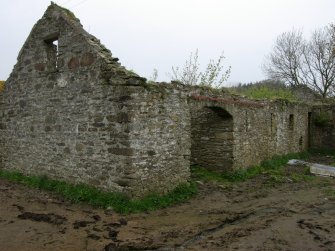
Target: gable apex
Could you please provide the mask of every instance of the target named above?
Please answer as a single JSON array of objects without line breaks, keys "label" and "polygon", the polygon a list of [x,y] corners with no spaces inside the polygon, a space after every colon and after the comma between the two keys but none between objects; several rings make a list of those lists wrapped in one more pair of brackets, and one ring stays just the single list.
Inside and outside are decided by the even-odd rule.
[{"label": "gable apex", "polygon": [[140,80],[142,82],[147,80],[130,71],[129,71],[118,62],[118,58],[113,58],[111,52],[94,36],[90,34],[85,30],[77,17],[69,10],[51,2],[42,16],[35,24],[19,53],[16,64],[9,79],[13,74],[19,78],[30,78],[37,77],[43,74],[55,73],[64,74],[68,72],[73,72],[84,71],[88,69],[87,67],[93,64],[97,75],[102,78],[104,83],[116,83],[115,78]]}]

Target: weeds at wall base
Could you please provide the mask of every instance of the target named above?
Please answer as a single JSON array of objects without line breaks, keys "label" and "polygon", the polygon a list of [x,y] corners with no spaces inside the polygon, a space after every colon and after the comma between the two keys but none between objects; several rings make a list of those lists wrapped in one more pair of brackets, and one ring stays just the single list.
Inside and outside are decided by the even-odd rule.
[{"label": "weeds at wall base", "polygon": [[[206,168],[198,166],[192,166],[191,171],[194,178],[206,181],[211,181],[221,183],[229,183],[240,182],[245,181],[254,177],[262,174],[266,174],[270,176],[269,182],[277,183],[281,183],[289,180],[293,182],[296,182],[304,180],[306,181],[314,177],[309,175],[309,168],[305,169],[303,174],[292,174],[288,176],[283,173],[283,167],[287,164],[288,160],[293,159],[300,159],[304,160],[311,156],[311,152],[302,152],[300,153],[292,153],[284,155],[276,156],[272,157],[271,159],[262,161],[260,165],[251,167],[247,169],[239,170],[235,172],[229,173],[221,173],[207,170]],[[318,151],[314,151],[313,154],[314,154]]]},{"label": "weeds at wall base", "polygon": [[185,201],[189,199],[197,194],[197,186],[193,182],[182,184],[166,195],[153,194],[138,200],[132,200],[121,194],[117,193],[105,192],[93,187],[83,184],[71,184],[61,181],[50,179],[45,176],[26,176],[18,172],[3,170],[0,169],[0,177],[31,187],[53,192],[58,195],[59,195],[72,202],[85,202],[93,206],[104,208],[112,207],[116,212],[125,214],[132,213],[150,211],[162,208]]},{"label": "weeds at wall base", "polygon": [[[179,185],[176,189],[165,195],[152,194],[142,199],[136,200],[132,200],[121,194],[115,193],[105,192],[93,187],[83,184],[71,184],[61,181],[50,179],[45,176],[26,176],[18,172],[4,170],[0,169],[0,177],[12,181],[31,187],[53,192],[72,202],[84,202],[97,207],[105,208],[112,207],[116,212],[126,214],[156,210],[186,201],[193,197],[197,194],[197,187],[196,183],[192,181],[188,183]],[[334,151],[318,151],[314,150],[311,152],[296,153],[279,156],[275,156],[268,160],[263,161],[260,165],[230,173],[220,173],[208,170],[199,166],[191,166],[192,177],[197,180],[211,181],[223,184],[229,184],[238,182],[242,182],[262,174],[269,175],[269,185],[273,184],[286,182],[288,179],[293,182],[306,181],[314,178],[309,173],[309,169],[305,168],[302,174],[291,174],[287,177],[283,172],[283,168],[290,159],[306,159],[312,155],[318,154],[325,155],[335,155]],[[334,194],[333,190],[328,193]]]}]

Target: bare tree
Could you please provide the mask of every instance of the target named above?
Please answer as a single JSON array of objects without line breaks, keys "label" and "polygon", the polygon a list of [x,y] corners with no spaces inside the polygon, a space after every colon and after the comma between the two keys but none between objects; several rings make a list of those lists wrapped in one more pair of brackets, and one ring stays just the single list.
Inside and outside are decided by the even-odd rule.
[{"label": "bare tree", "polygon": [[318,91],[322,96],[324,98],[330,95],[335,84],[334,82],[335,78],[335,55],[334,55],[332,38],[329,27],[324,27],[326,28],[316,30],[313,34],[309,42],[307,42],[304,48],[303,67],[302,68],[303,76],[307,85],[312,88]]},{"label": "bare tree", "polygon": [[187,60],[182,68],[176,67],[172,67],[172,72],[169,74],[172,80],[179,81],[186,85],[199,85],[215,87],[219,87],[229,78],[231,70],[230,65],[225,71],[223,65],[223,61],[225,58],[223,52],[216,61],[212,59],[208,63],[205,71],[200,73],[200,65],[198,61],[198,50],[196,50],[195,53],[191,53],[189,59]]},{"label": "bare tree", "polygon": [[332,95],[334,91],[335,67],[334,38],[333,28],[331,25],[315,31],[312,35],[309,41],[304,40],[301,31],[294,30],[290,32],[286,32],[280,35],[277,39],[273,50],[267,58],[267,62],[264,67],[266,73],[270,78],[284,81],[291,86],[305,85],[318,92],[324,98]]},{"label": "bare tree", "polygon": [[330,24],[330,33],[332,38],[333,46],[333,51],[335,54],[335,23],[331,23],[333,24]]},{"label": "bare tree", "polygon": [[269,61],[264,65],[264,69],[268,76],[273,79],[281,80],[287,83],[292,86],[296,86],[302,84],[301,71],[301,65],[303,54],[304,47],[304,43],[301,31],[293,30],[292,31],[283,33],[277,37],[273,50],[267,59]]}]

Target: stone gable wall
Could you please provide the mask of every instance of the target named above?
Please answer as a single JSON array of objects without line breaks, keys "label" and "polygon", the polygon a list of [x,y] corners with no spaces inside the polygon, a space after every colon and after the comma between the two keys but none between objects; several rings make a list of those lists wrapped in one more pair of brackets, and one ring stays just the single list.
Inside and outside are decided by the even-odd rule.
[{"label": "stone gable wall", "polygon": [[[137,197],[152,192],[164,192],[169,191],[189,177],[188,142],[188,134],[183,132],[189,130],[188,117],[183,115],[187,105],[186,96],[180,89],[166,88],[164,95],[159,92],[148,90],[145,80],[121,66],[106,48],[95,38],[84,31],[76,18],[56,5],[51,5],[42,18],[37,22],[18,56],[18,60],[1,96],[0,143],[1,168],[20,171],[26,174],[43,175],[75,183],[82,182],[108,190],[121,192]],[[57,49],[51,42],[58,38],[58,56]]]}]

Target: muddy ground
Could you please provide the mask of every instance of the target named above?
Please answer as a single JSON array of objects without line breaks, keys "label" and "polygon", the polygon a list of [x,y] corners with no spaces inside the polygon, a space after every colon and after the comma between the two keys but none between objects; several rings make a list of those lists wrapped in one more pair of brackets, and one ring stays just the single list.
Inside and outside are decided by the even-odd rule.
[{"label": "muddy ground", "polygon": [[[53,194],[26,187],[0,179],[0,251],[26,250],[24,251],[55,250],[177,250],[329,250],[335,250],[335,178],[317,177],[307,181],[294,181],[289,177],[279,182],[264,174],[245,182],[228,185],[205,183],[199,185],[199,195],[188,202],[153,212],[128,215],[120,215],[110,210],[105,210],[82,204],[72,204]],[[286,167],[288,175],[301,173],[304,167]],[[315,160],[322,163],[335,162],[332,158],[323,157]]]}]

